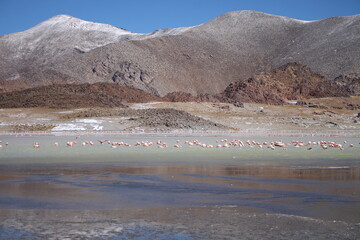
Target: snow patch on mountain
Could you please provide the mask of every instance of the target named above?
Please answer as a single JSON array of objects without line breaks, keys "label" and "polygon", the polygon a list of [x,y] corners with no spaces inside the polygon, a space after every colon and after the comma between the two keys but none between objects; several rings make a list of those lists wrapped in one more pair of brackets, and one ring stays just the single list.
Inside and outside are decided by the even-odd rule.
[{"label": "snow patch on mountain", "polygon": [[[73,51],[74,49],[80,52],[87,52],[96,48],[104,46],[113,43],[123,41],[142,40],[150,38],[181,34],[193,28],[194,27],[185,27],[173,29],[165,29],[146,34],[129,32],[129,31],[106,24],[85,21],[68,15],[57,15],[25,31],[7,35],[0,39],[0,43],[2,42],[9,47],[14,54],[12,57],[18,58],[23,58],[35,51],[42,49],[52,58],[66,53],[66,51]],[[56,51],[53,49],[59,49]]]}]

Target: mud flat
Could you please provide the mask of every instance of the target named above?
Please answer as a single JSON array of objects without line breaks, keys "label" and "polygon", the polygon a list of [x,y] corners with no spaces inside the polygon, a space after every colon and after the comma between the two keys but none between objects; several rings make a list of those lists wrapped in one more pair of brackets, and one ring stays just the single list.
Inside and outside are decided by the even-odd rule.
[{"label": "mud flat", "polygon": [[351,224],[339,221],[325,221],[311,218],[280,214],[265,213],[243,207],[229,206],[215,206],[211,207],[183,207],[116,210],[13,210],[1,210],[0,217],[2,224],[0,228],[0,237],[4,239],[357,239],[360,233],[360,228],[358,224]]}]

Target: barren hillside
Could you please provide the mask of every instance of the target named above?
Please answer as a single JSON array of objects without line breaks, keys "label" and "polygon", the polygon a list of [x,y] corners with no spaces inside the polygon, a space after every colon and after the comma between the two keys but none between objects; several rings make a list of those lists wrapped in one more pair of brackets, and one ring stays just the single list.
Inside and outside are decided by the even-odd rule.
[{"label": "barren hillside", "polygon": [[114,82],[120,85],[140,89],[161,96],[174,91],[182,91],[194,95],[207,93],[212,94],[220,93],[232,82],[247,79],[255,74],[273,69],[289,62],[298,62],[307,66],[324,76],[332,79],[340,75],[359,74],[360,58],[360,15],[345,17],[336,17],[317,21],[309,22],[252,11],[240,11],[225,14],[199,26],[160,30],[147,34],[132,33],[109,25],[89,22],[69,16],[56,16],[26,31],[2,36],[0,40],[0,85],[3,91],[59,83],[81,83]]}]

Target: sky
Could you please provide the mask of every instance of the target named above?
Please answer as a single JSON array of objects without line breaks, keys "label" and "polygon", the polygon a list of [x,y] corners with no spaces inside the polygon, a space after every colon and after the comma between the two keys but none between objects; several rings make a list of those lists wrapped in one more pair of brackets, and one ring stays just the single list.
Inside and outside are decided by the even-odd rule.
[{"label": "sky", "polygon": [[96,0],[0,0],[0,35],[23,31],[55,15],[64,14],[70,15],[84,20],[101,23],[105,23],[137,33],[148,33],[158,29],[199,25],[227,12],[242,10],[254,10],[272,14],[290,17],[305,20],[316,20],[336,16],[346,16],[360,14],[360,0]]}]

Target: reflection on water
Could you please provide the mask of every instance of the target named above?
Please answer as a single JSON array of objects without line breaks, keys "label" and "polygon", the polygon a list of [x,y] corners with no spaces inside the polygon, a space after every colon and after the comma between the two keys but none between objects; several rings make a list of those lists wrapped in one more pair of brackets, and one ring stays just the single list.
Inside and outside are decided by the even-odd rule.
[{"label": "reflection on water", "polygon": [[226,171],[226,175],[231,176],[241,175],[254,176],[259,176],[266,177],[266,176],[279,178],[290,179],[316,180],[321,181],[360,181],[360,168],[354,168],[346,166],[341,167],[328,167],[324,166],[322,167],[305,167],[307,168],[295,167],[291,168],[287,167],[241,167],[230,167],[223,169]]},{"label": "reflection on water", "polygon": [[78,164],[69,166],[37,165],[30,167],[17,167],[0,170],[1,177],[0,186],[0,208],[37,209],[111,209],[162,206],[198,206],[227,205],[243,206],[261,209],[268,212],[321,217],[322,213],[329,211],[334,212],[334,216],[328,213],[323,214],[326,218],[353,221],[360,218],[360,168],[353,167],[339,168],[322,168],[261,167],[225,166],[217,164],[198,165],[192,164],[185,165],[169,164],[156,165],[126,164],[120,164],[111,166],[87,165]]}]

